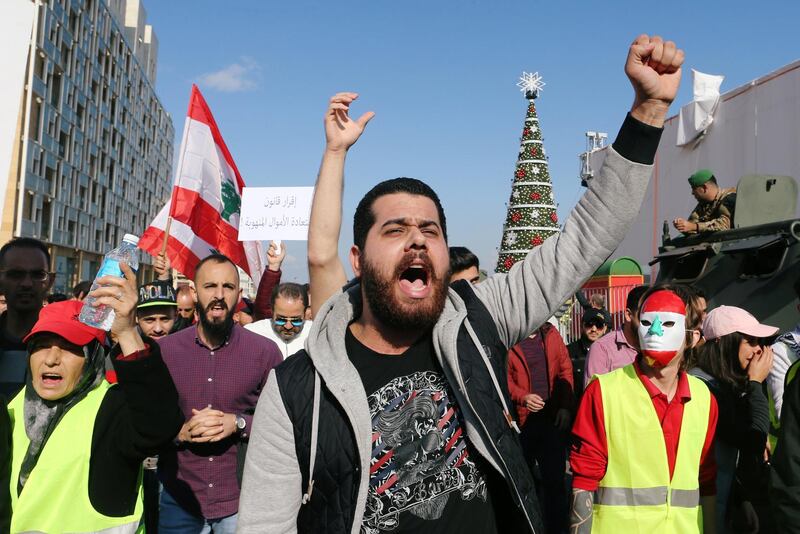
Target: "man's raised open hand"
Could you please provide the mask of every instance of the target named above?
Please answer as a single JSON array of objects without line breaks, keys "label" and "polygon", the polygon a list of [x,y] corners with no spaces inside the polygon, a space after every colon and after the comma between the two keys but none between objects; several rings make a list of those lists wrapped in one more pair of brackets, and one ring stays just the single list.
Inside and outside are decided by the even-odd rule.
[{"label": "man's raised open hand", "polygon": [[356,121],[349,117],[349,108],[351,103],[358,98],[358,93],[342,92],[331,97],[324,120],[327,145],[326,149],[332,151],[346,151],[357,141],[367,124],[374,116],[375,112],[367,112],[362,115]]},{"label": "man's raised open hand", "polygon": [[638,36],[631,46],[626,60],[625,71],[630,80],[635,92],[635,99],[631,112],[632,116],[638,120],[657,127],[662,127],[669,106],[675,98],[679,87],[681,75],[681,67],[684,61],[684,52],[671,41],[665,41],[660,37],[643,34]]}]

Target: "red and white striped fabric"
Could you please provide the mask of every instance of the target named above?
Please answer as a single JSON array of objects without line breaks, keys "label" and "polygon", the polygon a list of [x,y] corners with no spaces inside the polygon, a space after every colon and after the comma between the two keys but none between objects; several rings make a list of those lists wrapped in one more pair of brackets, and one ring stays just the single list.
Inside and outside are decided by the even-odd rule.
[{"label": "red and white striped fabric", "polygon": [[267,253],[260,241],[238,242],[238,231],[242,190],[245,184],[224,141],[208,106],[197,87],[193,85],[183,136],[180,155],[171,200],[161,211],[140,238],[139,247],[152,255],[160,254],[168,218],[172,217],[167,244],[167,254],[173,267],[189,278],[194,278],[194,267],[203,258],[214,252],[224,254],[245,271],[257,284],[260,280]]}]

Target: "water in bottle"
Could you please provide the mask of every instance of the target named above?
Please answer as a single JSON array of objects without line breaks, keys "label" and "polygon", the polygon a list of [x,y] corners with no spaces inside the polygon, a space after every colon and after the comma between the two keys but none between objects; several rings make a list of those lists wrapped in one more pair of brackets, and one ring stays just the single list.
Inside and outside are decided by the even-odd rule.
[{"label": "water in bottle", "polygon": [[[138,251],[137,246],[139,238],[131,234],[125,234],[122,243],[116,248],[107,253],[91,287],[91,291],[95,290],[99,285],[96,280],[104,276],[112,276],[125,277],[119,264],[124,263],[130,266],[134,273],[138,268]],[[88,295],[85,300],[79,316],[80,321],[90,326],[108,331],[113,323],[115,315],[114,309],[102,304],[96,307],[92,305],[95,299]]]}]

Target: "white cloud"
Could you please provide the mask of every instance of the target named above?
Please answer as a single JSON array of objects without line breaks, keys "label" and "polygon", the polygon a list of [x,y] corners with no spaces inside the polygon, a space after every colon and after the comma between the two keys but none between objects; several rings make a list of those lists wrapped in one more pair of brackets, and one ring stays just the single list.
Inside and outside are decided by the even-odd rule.
[{"label": "white cloud", "polygon": [[208,87],[224,92],[242,92],[254,90],[257,86],[260,79],[261,66],[253,59],[248,57],[242,57],[239,61],[231,64],[219,70],[201,75],[198,78],[200,85]]}]

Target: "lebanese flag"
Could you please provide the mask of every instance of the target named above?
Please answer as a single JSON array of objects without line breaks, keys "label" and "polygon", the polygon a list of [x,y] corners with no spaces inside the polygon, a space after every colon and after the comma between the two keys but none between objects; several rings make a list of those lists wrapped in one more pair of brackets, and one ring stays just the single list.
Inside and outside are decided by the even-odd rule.
[{"label": "lebanese flag", "polygon": [[171,198],[140,238],[139,247],[154,256],[161,253],[168,218],[172,217],[167,244],[167,255],[173,267],[192,280],[195,267],[200,260],[213,253],[224,254],[245,271],[258,285],[266,260],[266,253],[260,241],[239,242],[238,235],[242,190],[245,184],[225,143],[209,108],[197,86],[193,85],[181,146],[181,150]]}]

